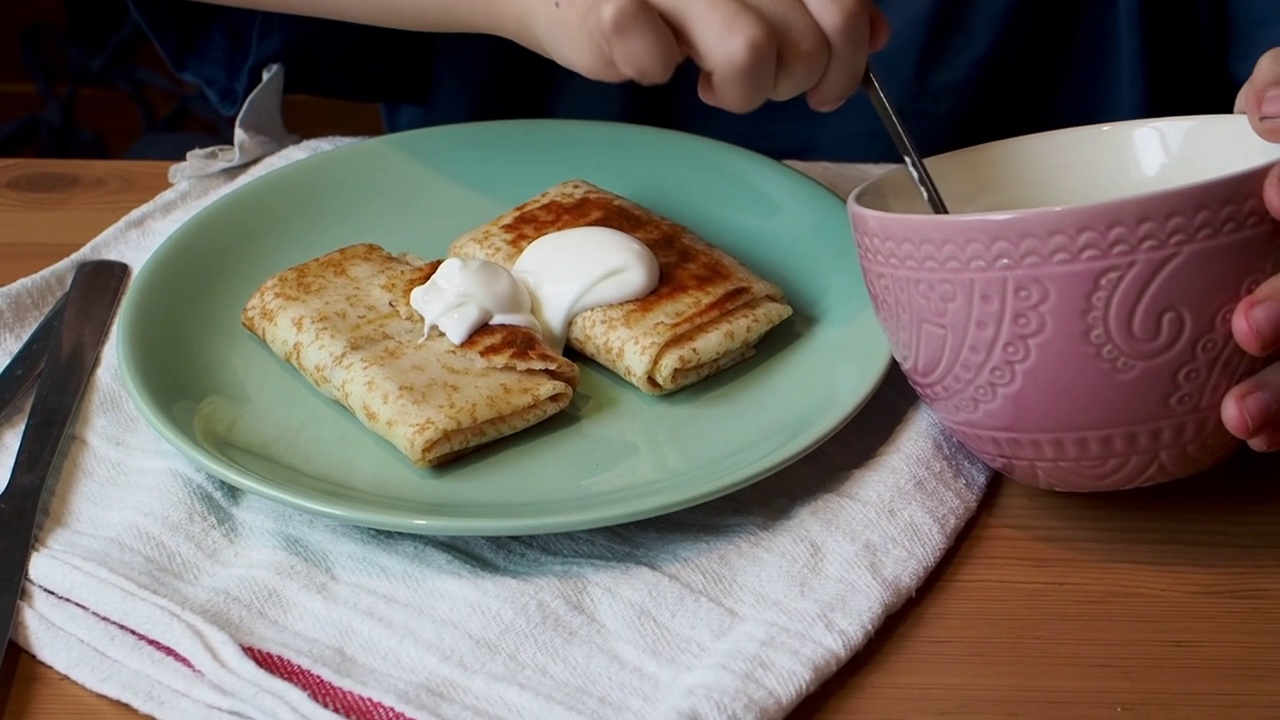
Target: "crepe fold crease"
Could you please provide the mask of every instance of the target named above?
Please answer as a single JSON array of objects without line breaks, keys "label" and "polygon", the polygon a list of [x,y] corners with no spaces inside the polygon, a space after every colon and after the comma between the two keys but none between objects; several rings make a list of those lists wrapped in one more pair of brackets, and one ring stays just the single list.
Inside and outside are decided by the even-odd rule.
[{"label": "crepe fold crease", "polygon": [[630,234],[646,245],[659,261],[660,279],[657,289],[642,299],[586,310],[573,318],[568,328],[568,345],[649,394],[661,395],[685,388],[754,355],[758,340],[793,313],[780,287],[759,277],[739,261],[677,223],[586,181],[572,180],[560,184],[456,239],[448,250],[451,256],[484,259],[512,268],[525,248],[539,237],[554,231],[585,226],[605,226]]},{"label": "crepe fold crease", "polygon": [[342,248],[273,275],[254,293],[242,310],[242,324],[328,397],[340,403],[370,429],[395,446],[420,467],[436,466],[538,423],[566,408],[579,380],[578,366],[549,348],[536,331],[508,325],[485,325],[461,345],[454,345],[436,329],[424,338],[422,322],[407,305],[410,291],[430,278],[440,263],[393,255],[373,243]]}]

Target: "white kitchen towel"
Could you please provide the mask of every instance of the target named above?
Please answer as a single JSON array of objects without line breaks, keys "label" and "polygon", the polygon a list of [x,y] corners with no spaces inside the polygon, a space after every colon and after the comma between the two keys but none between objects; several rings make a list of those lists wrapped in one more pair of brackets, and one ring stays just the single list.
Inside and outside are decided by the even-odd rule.
[{"label": "white kitchen towel", "polygon": [[[367,530],[309,516],[234,489],[196,469],[148,429],[121,384],[113,332],[69,442],[67,461],[32,557],[15,637],[36,657],[89,688],[157,717],[193,720],[204,718],[504,718],[777,718],[857,652],[886,617],[916,590],[974,511],[991,473],[919,407],[897,373],[843,431],[801,461],[776,475],[722,499],[672,515],[609,529],[525,538],[427,538]],[[69,281],[75,262],[91,258],[119,258],[136,269],[162,240],[193,213],[229,190],[282,165],[349,141],[323,138],[288,147],[250,166],[183,181],[132,213],[63,263],[0,289],[0,358],[8,359]],[[799,165],[843,194],[869,171],[865,167]],[[21,433],[21,414],[0,423],[0,470],[10,466]]]}]

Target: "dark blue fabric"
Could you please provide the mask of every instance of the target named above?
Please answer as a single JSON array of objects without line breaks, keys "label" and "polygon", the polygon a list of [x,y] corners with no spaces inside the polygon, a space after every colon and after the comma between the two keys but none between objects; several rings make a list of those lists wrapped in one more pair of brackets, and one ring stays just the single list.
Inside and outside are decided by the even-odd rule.
[{"label": "dark blue fabric", "polygon": [[[1230,111],[1236,93],[1262,52],[1280,44],[1280,0],[880,0],[893,28],[891,43],[873,58],[874,67],[926,155],[996,139],[1066,126],[1150,116]],[[463,121],[525,117],[587,118],[634,122],[678,129],[728,141],[777,158],[864,161],[895,161],[895,150],[861,94],[832,114],[813,113],[802,100],[772,104],[741,117],[709,107],[697,100],[695,68],[685,66],[667,86],[651,88],[590,82],[508,41],[487,36],[411,33],[174,0],[130,0],[135,12],[176,72],[203,87],[217,106],[230,115],[257,83],[265,63],[285,63],[287,91],[383,103],[389,131]]]}]

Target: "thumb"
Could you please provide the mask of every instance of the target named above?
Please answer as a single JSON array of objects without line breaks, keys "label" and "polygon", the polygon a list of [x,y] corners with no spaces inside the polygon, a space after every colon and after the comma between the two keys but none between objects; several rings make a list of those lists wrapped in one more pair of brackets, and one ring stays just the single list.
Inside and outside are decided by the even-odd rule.
[{"label": "thumb", "polygon": [[1254,130],[1263,138],[1271,142],[1280,143],[1280,48],[1274,48],[1262,56],[1258,61],[1250,78],[1241,89],[1236,99],[1236,111],[1246,113]]}]

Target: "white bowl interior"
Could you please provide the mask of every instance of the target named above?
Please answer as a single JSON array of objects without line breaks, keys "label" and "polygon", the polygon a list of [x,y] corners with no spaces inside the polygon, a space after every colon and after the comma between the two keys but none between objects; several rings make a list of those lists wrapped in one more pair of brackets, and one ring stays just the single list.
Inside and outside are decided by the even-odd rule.
[{"label": "white bowl interior", "polygon": [[[924,160],[951,214],[985,213],[1098,203],[1198,183],[1280,161],[1280,146],[1263,141],[1252,129],[1245,115],[1215,115],[1133,121],[1080,127],[1013,138],[955,151]],[[903,166],[884,173],[857,192],[854,202],[866,208],[888,212],[921,214],[931,212]]]}]

